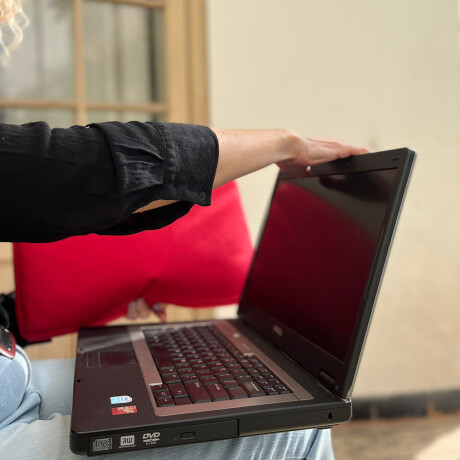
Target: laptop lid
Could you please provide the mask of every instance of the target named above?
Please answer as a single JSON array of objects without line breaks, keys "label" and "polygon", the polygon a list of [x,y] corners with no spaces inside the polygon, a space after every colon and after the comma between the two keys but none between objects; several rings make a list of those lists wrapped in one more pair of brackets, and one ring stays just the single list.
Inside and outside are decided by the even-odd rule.
[{"label": "laptop lid", "polygon": [[415,152],[407,148],[357,156],[317,166],[307,178],[297,178],[280,173],[277,180],[265,224],[240,303],[239,316],[263,334],[334,393],[342,397],[350,395],[390,246],[415,156]]}]

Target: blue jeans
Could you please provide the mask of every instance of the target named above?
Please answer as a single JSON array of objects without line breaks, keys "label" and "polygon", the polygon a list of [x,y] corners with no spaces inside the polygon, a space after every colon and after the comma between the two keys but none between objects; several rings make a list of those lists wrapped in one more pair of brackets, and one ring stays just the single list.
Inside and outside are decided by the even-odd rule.
[{"label": "blue jeans", "polygon": [[[5,460],[46,459],[82,459],[69,450],[69,436],[74,364],[74,359],[35,361],[32,366],[32,380],[22,399],[28,379],[21,372],[17,362],[0,357],[0,391],[4,396],[6,385],[13,385],[6,402],[0,395],[0,459]],[[313,429],[217,441],[104,455],[103,459],[150,459],[169,460],[173,458],[187,458],[187,460],[233,460],[268,459],[279,460],[284,459],[333,460],[330,431]],[[24,362],[20,366],[24,371]],[[10,366],[16,366],[13,372]]]}]

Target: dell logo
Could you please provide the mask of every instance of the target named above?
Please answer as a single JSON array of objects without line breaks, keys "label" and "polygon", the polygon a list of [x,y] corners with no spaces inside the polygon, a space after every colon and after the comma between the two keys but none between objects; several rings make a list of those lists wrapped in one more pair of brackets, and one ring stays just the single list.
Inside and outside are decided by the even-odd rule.
[{"label": "dell logo", "polygon": [[283,332],[282,328],[279,326],[275,324],[273,326],[273,332],[276,334],[281,337]]}]

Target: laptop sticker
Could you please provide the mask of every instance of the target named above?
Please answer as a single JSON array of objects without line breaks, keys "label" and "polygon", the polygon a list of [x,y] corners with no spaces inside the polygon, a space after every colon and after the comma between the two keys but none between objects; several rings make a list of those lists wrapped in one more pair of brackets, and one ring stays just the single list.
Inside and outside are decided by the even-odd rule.
[{"label": "laptop sticker", "polygon": [[132,414],[137,412],[137,410],[136,406],[132,405],[134,406],[124,406],[120,407],[112,408],[112,415]]},{"label": "laptop sticker", "polygon": [[132,401],[132,398],[129,396],[126,395],[122,396],[116,396],[110,397],[110,400],[111,404],[117,404],[128,403]]}]

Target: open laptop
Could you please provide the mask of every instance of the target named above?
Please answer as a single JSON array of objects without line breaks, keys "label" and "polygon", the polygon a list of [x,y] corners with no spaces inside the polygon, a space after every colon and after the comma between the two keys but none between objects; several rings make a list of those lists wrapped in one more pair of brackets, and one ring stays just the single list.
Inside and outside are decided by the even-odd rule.
[{"label": "open laptop", "polygon": [[329,427],[349,420],[351,416],[351,392],[382,275],[416,153],[405,148],[357,156],[314,167],[309,177],[297,178],[281,173],[278,177],[265,223],[240,302],[237,319],[213,321],[90,328],[80,330],[76,362],[70,446],[74,453],[92,455],[183,444],[313,427]]}]

